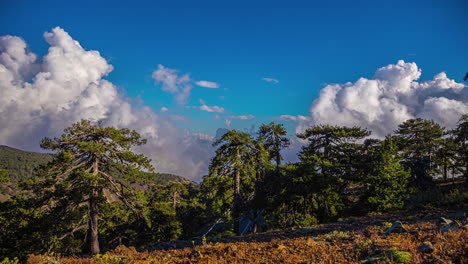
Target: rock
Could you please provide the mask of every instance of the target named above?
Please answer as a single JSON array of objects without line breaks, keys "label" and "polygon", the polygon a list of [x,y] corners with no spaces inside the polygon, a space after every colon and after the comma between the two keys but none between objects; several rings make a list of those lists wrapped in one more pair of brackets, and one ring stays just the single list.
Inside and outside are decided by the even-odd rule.
[{"label": "rock", "polygon": [[391,233],[403,233],[408,231],[406,229],[400,221],[395,221],[392,226],[386,231],[385,231],[384,235],[387,235]]},{"label": "rock", "polygon": [[449,225],[453,223],[453,221],[449,219],[442,217],[440,217],[440,221],[442,225]]},{"label": "rock", "polygon": [[433,245],[429,242],[425,242],[419,246],[418,249],[421,253],[430,253],[434,252],[435,249]]},{"label": "rock", "polygon": [[440,225],[440,229],[441,233],[443,233],[451,231],[456,231],[463,227],[461,223],[459,221],[455,220],[453,222],[453,220],[442,217],[440,217],[439,221]]}]

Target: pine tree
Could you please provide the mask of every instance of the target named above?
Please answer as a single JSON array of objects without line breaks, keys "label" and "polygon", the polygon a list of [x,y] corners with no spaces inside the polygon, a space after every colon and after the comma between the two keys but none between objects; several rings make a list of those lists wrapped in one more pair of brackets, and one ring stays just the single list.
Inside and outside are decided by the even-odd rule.
[{"label": "pine tree", "polygon": [[404,163],[405,167],[411,169],[411,174],[416,184],[421,188],[425,188],[432,180],[431,174],[435,172],[435,167],[433,163],[435,154],[441,146],[443,141],[442,137],[444,133],[444,129],[438,124],[431,120],[427,120],[420,118],[413,119],[410,119],[399,125],[397,130],[395,131],[397,138],[397,143],[403,152]]},{"label": "pine tree", "polygon": [[[128,207],[144,219],[139,206],[133,197],[133,191],[129,186],[130,181],[148,177],[149,173],[144,173],[140,170],[152,171],[150,160],[143,155],[131,152],[131,146],[147,143],[136,131],[125,128],[119,129],[111,127],[102,127],[101,123],[94,124],[88,120],[83,120],[65,129],[62,137],[52,139],[46,138],[41,141],[41,147],[58,152],[53,161],[46,166],[41,173],[47,177],[35,185],[35,190],[41,193],[40,198],[45,202],[49,208],[59,208],[62,213],[73,212],[81,215],[80,223],[67,234],[71,234],[79,228],[87,226],[91,254],[96,254],[100,252],[99,237],[99,221],[100,209],[108,200],[105,194],[105,190],[115,195]],[[81,210],[83,204],[87,204],[87,210]],[[88,225],[80,225],[86,221]]]},{"label": "pine tree", "polygon": [[458,147],[456,150],[456,165],[462,173],[464,175],[466,184],[468,184],[468,114],[464,114],[460,119],[457,127],[452,131],[455,136],[454,141]]},{"label": "pine tree", "polygon": [[336,217],[344,206],[345,198],[343,193],[350,183],[359,179],[362,158],[358,155],[362,147],[356,142],[371,134],[367,130],[357,127],[352,128],[335,126],[322,125],[309,128],[303,133],[296,136],[309,141],[309,145],[303,147],[300,153],[300,162],[294,178],[295,181],[300,181],[304,187],[310,189],[300,193],[302,196],[310,198],[315,209],[315,216],[320,220],[330,220]]},{"label": "pine tree", "polygon": [[381,211],[379,212],[394,210],[403,208],[405,200],[409,197],[410,191],[408,187],[410,173],[399,163],[400,159],[397,146],[391,137],[387,137],[382,143],[368,149],[367,155],[369,161],[368,166],[367,177],[365,177],[364,181],[368,188],[367,195],[367,200],[371,210]]},{"label": "pine tree", "polygon": [[232,216],[234,223],[234,230],[239,236],[240,232],[239,223],[243,204],[244,204],[247,195],[253,196],[255,185],[255,180],[256,176],[253,164],[253,157],[254,141],[249,134],[231,130],[227,132],[218,140],[212,145],[219,146],[214,157],[211,162],[210,167],[210,175],[203,180],[214,182],[220,182],[226,186],[217,186],[233,192],[232,207]]},{"label": "pine tree", "polygon": [[286,136],[286,131],[282,124],[276,124],[273,122],[267,125],[263,124],[259,129],[258,134],[258,140],[263,143],[264,147],[268,152],[270,160],[275,160],[276,164],[276,171],[279,172],[279,167],[283,158],[280,152],[283,148],[287,148],[290,144],[290,140]]}]

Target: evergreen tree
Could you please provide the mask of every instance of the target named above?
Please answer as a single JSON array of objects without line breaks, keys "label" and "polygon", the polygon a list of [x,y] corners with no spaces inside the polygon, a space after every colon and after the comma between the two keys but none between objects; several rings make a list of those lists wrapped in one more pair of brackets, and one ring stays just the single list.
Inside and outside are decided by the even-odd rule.
[{"label": "evergreen tree", "polygon": [[298,137],[309,141],[309,145],[303,147],[300,153],[300,157],[301,161],[312,161],[318,164],[321,173],[327,178],[334,176],[340,178],[354,178],[358,167],[359,158],[356,151],[361,147],[356,142],[361,139],[370,135],[370,131],[357,127],[352,128],[335,126],[322,125],[309,128],[302,134],[297,134]]},{"label": "evergreen tree", "polygon": [[[141,173],[141,169],[152,171],[150,160],[143,155],[133,153],[130,148],[134,145],[140,145],[146,143],[136,131],[125,128],[119,129],[111,127],[102,127],[101,123],[95,124],[87,120],[83,120],[65,129],[62,137],[52,139],[46,138],[41,141],[41,148],[58,151],[53,161],[44,168],[42,173],[46,178],[33,186],[42,201],[46,202],[51,211],[57,213],[71,213],[75,216],[70,220],[79,219],[77,227],[72,230],[83,227],[82,223],[87,222],[90,251],[94,255],[100,252],[99,237],[99,220],[100,210],[107,201],[106,192],[114,194],[128,207],[136,212],[143,219],[140,208],[133,195],[133,191],[129,186],[130,181],[141,179],[150,174]],[[83,209],[82,204],[87,204],[87,210]]]},{"label": "evergreen tree", "polygon": [[0,183],[7,182],[10,180],[8,176],[7,178],[7,170],[1,169],[0,170]]},{"label": "evergreen tree", "polygon": [[447,181],[448,177],[449,170],[452,169],[452,176],[455,171],[456,165],[457,152],[458,146],[454,139],[453,131],[448,131],[450,132],[445,133],[445,137],[442,139],[440,148],[436,152],[434,159],[434,163],[439,167],[437,171],[442,174],[444,181]]},{"label": "evergreen tree", "polygon": [[278,172],[281,161],[283,158],[280,153],[283,148],[287,148],[290,144],[290,140],[286,137],[286,133],[287,133],[282,124],[276,124],[273,122],[267,125],[263,124],[259,129],[258,133],[258,140],[263,143],[264,147],[268,151],[269,159],[271,160],[275,160],[276,164],[276,171]]},{"label": "evergreen tree", "polygon": [[308,129],[303,133],[296,136],[309,141],[309,145],[303,147],[300,153],[300,163],[295,178],[311,189],[302,195],[310,195],[317,213],[316,216],[319,220],[326,221],[335,218],[346,202],[343,193],[345,189],[351,182],[359,180],[360,171],[362,160],[358,154],[361,150],[361,146],[356,142],[371,134],[369,131],[358,127],[320,126],[316,126]]},{"label": "evergreen tree", "polygon": [[465,181],[468,185],[468,114],[464,114],[460,119],[457,127],[453,131],[454,137],[455,135],[454,141],[456,145],[457,143],[458,148],[456,148],[456,167],[461,171],[465,178]]},{"label": "evergreen tree", "polygon": [[[213,143],[214,146],[219,146],[214,157],[211,162],[210,167],[210,172],[209,176],[204,178],[208,181],[218,182],[227,185],[223,186],[216,185],[222,188],[233,192],[232,203],[232,217],[234,224],[234,230],[239,236],[240,232],[239,223],[243,205],[248,198],[253,196],[255,185],[255,179],[256,175],[252,160],[254,156],[252,151],[254,148],[254,141],[249,134],[230,130],[223,135],[220,139]],[[211,180],[207,178],[225,178],[223,179],[215,179]]]},{"label": "evergreen tree", "polygon": [[367,194],[367,201],[371,210],[375,210],[380,212],[394,210],[403,208],[405,200],[409,197],[410,191],[408,186],[410,175],[399,162],[400,158],[396,144],[392,139],[392,137],[387,137],[382,143],[369,148],[367,153],[368,161],[368,174],[364,181],[368,189]]},{"label": "evergreen tree", "polygon": [[411,169],[411,174],[413,179],[420,188],[425,188],[432,180],[431,174],[435,172],[435,167],[433,163],[435,155],[441,146],[443,141],[442,138],[444,131],[440,125],[431,120],[427,120],[419,118],[410,119],[399,125],[397,130],[395,131],[399,147],[403,152],[404,163],[405,167]]}]

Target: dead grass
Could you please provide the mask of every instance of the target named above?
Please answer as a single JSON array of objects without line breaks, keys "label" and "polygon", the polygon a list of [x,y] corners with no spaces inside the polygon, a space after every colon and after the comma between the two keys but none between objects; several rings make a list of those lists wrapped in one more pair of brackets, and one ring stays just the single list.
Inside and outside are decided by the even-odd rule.
[{"label": "dead grass", "polygon": [[[313,236],[308,234],[315,230],[311,229],[303,229],[285,231],[282,238],[264,242],[242,241],[227,243],[210,243],[189,248],[146,252],[138,252],[133,248],[121,246],[105,254],[95,256],[91,258],[63,258],[47,256],[29,256],[28,263],[34,264],[51,263],[52,260],[62,264],[105,264],[170,263],[265,263],[358,263],[367,257],[392,249],[409,252],[413,255],[411,263],[468,263],[468,251],[467,247],[468,233],[466,229],[453,230],[442,234],[436,222],[434,220],[420,223],[404,223],[408,231],[407,233],[383,235],[383,231],[388,227],[388,223],[370,224],[355,231],[334,231],[324,234]],[[431,254],[418,251],[418,247],[425,242],[429,242],[434,246],[434,250]],[[393,263],[389,259],[378,262],[381,263]]]}]

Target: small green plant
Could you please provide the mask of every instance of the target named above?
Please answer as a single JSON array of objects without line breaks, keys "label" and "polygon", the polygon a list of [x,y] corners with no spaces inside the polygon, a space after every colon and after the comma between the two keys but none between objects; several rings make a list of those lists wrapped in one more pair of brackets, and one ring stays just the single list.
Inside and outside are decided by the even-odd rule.
[{"label": "small green plant", "polygon": [[390,249],[392,250],[387,250],[377,255],[370,257],[369,257],[364,260],[360,262],[363,263],[370,263],[381,262],[387,259],[393,262],[398,263],[410,263],[412,260],[412,254],[408,252],[398,250],[394,249]]},{"label": "small green plant", "polygon": [[3,259],[0,263],[1,264],[17,264],[19,263],[19,259],[16,257],[12,259],[10,259],[7,257]]},{"label": "small green plant", "polygon": [[93,260],[97,261],[99,263],[104,263],[108,264],[109,263],[118,264],[122,264],[123,262],[123,261],[122,257],[118,256],[114,256],[105,254],[97,254],[93,256]]},{"label": "small green plant", "polygon": [[391,227],[393,224],[389,222],[384,222],[383,221],[382,226],[387,229]]}]

